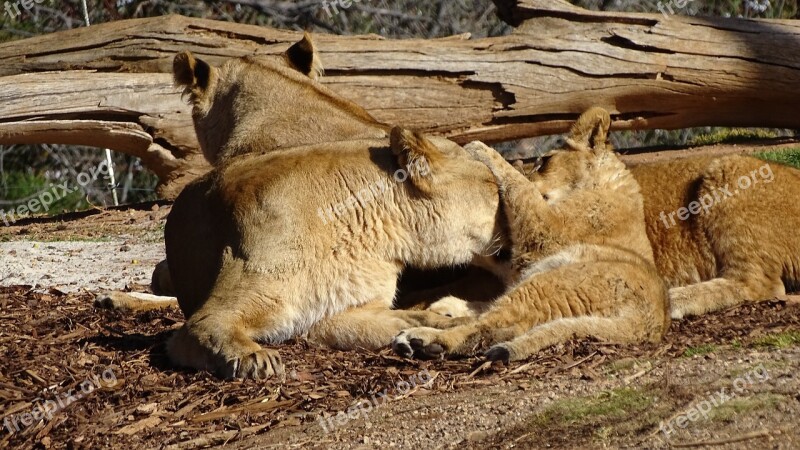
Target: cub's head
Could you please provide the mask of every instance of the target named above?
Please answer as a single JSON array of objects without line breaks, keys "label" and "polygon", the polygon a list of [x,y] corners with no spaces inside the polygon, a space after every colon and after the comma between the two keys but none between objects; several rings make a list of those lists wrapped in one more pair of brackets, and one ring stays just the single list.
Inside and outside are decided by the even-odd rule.
[{"label": "cub's head", "polygon": [[611,120],[609,113],[602,108],[594,107],[583,113],[572,127],[567,137],[563,148],[554,150],[527,164],[516,164],[549,200],[554,201],[577,189],[617,188],[620,182],[628,183],[629,174],[626,167],[617,157],[613,148],[608,141],[608,137]]},{"label": "cub's head", "polygon": [[391,129],[390,144],[401,168],[406,168],[408,175],[406,194],[409,199],[409,208],[415,211],[414,217],[421,217],[422,222],[413,225],[417,231],[419,243],[430,251],[428,260],[414,261],[412,265],[421,269],[469,263],[477,256],[486,255],[499,250],[503,243],[498,240],[502,235],[498,188],[495,178],[486,165],[474,159],[460,146],[446,139],[429,137],[398,127]]},{"label": "cub's head", "polygon": [[317,81],[322,73],[322,64],[311,36],[306,33],[302,39],[280,55],[255,57],[251,56],[230,59],[217,68],[186,51],[178,53],[173,60],[173,74],[176,85],[182,88],[193,107],[192,115],[198,139],[206,159],[213,164],[218,164],[237,154],[262,152],[276,149],[348,139],[385,138],[387,128],[376,121],[361,107],[333,93]]}]

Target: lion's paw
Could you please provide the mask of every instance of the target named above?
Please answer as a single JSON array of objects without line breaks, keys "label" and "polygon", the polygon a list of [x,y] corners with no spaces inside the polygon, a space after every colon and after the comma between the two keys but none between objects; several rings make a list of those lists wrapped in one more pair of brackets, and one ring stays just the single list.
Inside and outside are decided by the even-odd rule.
[{"label": "lion's paw", "polygon": [[476,317],[478,314],[468,301],[452,296],[447,296],[431,304],[427,309],[429,311],[444,316],[453,318],[468,317]]},{"label": "lion's paw", "polygon": [[508,364],[512,357],[512,352],[508,345],[504,344],[497,344],[488,349],[484,354],[485,358],[489,361],[501,361]]},{"label": "lion's paw", "polygon": [[219,375],[225,379],[238,378],[247,379],[264,380],[276,377],[283,380],[285,376],[284,365],[278,351],[273,349],[262,349],[242,357],[227,361],[220,371]]},{"label": "lion's paw", "polygon": [[415,357],[427,359],[431,359],[443,357],[447,349],[439,338],[443,331],[438,329],[426,327],[419,327],[402,331],[392,340],[392,348],[394,352],[401,356],[408,358]]},{"label": "lion's paw", "polygon": [[681,320],[683,319],[685,315],[684,311],[679,310],[675,308],[674,307],[671,311],[670,315],[672,320]]},{"label": "lion's paw", "polygon": [[496,156],[502,158],[497,151],[480,141],[472,141],[463,147],[474,159],[482,162],[487,165],[491,166],[493,160]]}]

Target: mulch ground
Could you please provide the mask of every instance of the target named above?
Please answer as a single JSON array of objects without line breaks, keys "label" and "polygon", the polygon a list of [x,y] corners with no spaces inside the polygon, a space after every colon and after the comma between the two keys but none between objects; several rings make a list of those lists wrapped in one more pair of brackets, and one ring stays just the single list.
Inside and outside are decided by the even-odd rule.
[{"label": "mulch ground", "polygon": [[[285,381],[221,381],[205,373],[176,371],[165,360],[163,344],[170,331],[180,325],[183,317],[175,310],[126,315],[92,308],[92,294],[37,293],[24,286],[0,287],[0,415],[4,420],[0,434],[0,448],[192,448],[220,444],[283,427],[317,420],[348,409],[358,400],[365,400],[387,390],[390,398],[434,394],[438,392],[466,390],[508,379],[540,378],[556,373],[591,379],[602,377],[607,362],[632,357],[679,358],[687,348],[711,343],[726,345],[736,342],[746,344],[764,334],[800,329],[800,304],[777,301],[745,306],[673,324],[664,342],[658,345],[620,346],[597,342],[570,342],[552,349],[523,364],[485,366],[477,359],[408,362],[387,352],[339,352],[316,347],[300,341],[279,346],[289,374]],[[401,383],[417,378],[424,369],[433,380],[424,386]]]}]

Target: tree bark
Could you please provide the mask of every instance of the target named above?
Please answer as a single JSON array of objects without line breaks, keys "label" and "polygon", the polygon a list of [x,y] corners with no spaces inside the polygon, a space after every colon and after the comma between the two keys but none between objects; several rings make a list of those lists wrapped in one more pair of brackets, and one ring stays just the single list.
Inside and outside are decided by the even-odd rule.
[{"label": "tree bark", "polygon": [[[464,36],[431,40],[385,40],[375,36],[315,36],[326,68],[325,83],[335,91],[359,103],[380,120],[441,134],[463,143],[476,139],[493,142],[564,132],[581,111],[598,104],[615,114],[614,129],[679,128],[710,125],[800,128],[800,21],[725,19],[585,11],[560,0],[495,0],[500,16],[517,27],[511,36],[471,40]],[[174,198],[185,183],[209,169],[198,150],[189,109],[171,82],[171,58],[185,48],[216,65],[233,56],[280,53],[301,37],[299,33],[246,25],[173,16],[113,22],[0,44],[0,143],[67,143],[107,147],[139,156],[161,178],[161,196]]]}]

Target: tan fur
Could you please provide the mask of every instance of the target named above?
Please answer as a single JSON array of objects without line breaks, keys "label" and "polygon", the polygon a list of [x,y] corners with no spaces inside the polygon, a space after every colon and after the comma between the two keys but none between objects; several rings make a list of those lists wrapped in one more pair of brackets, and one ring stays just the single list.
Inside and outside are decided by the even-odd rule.
[{"label": "tan fur", "polygon": [[[387,139],[390,127],[375,120],[361,107],[340,97],[316,81],[322,73],[322,64],[310,35],[306,35],[280,56],[232,58],[219,67],[214,67],[187,51],[177,53],[173,63],[173,78],[192,104],[195,129],[203,152],[208,161],[215,165],[223,165],[229,159],[242,153],[263,153],[279,149],[318,143],[356,139]],[[143,311],[176,303],[174,297],[165,297],[156,303],[121,292],[99,294],[95,301],[97,307],[130,311]],[[154,270],[152,288],[154,293],[166,296],[177,295],[171,283],[167,259]],[[210,272],[198,281],[198,291],[207,291],[212,280]],[[201,241],[210,239],[205,233],[198,231],[195,238]],[[207,217],[209,212],[204,211],[200,216]],[[201,255],[206,250],[198,249]]]},{"label": "tan fur", "polygon": [[[630,170],[642,186],[645,202],[645,216],[648,235],[654,248],[656,266],[669,285],[673,318],[702,314],[750,301],[761,301],[774,298],[800,286],[800,205],[794,200],[800,190],[800,171],[780,164],[745,156],[734,155],[717,158],[709,157],[695,157],[634,167]],[[716,201],[707,209],[682,221],[674,214],[674,226],[668,215],[708,195]],[[738,186],[740,177],[760,180],[744,190]]]},{"label": "tan fur", "polygon": [[[188,52],[181,52],[175,58],[173,68],[175,80],[193,104],[193,115],[198,138],[209,161],[220,167],[236,155],[251,153],[258,154],[300,145],[364,138],[387,138],[390,127],[377,121],[359,106],[337,95],[316,81],[322,66],[310,35],[306,35],[281,56],[256,58],[246,57],[229,60],[220,67],[213,67]],[[95,306],[130,311],[147,310],[176,303],[174,297],[165,297],[156,303],[119,292],[99,294]],[[192,274],[179,267],[170,271],[187,278],[195,277],[195,285],[187,287],[181,295],[195,297],[209,290],[214,278],[215,269],[203,274]],[[170,286],[171,280],[165,259],[153,273],[153,292],[161,295],[180,295]],[[219,250],[191,245],[181,251],[197,253],[198,257],[212,258]],[[212,241],[211,228],[198,226],[192,231],[196,242]],[[199,202],[204,193],[191,185],[184,194],[185,198],[195,196]],[[209,217],[210,211],[182,211],[199,219]],[[456,145],[443,139],[435,139],[438,145],[448,147]],[[498,282],[488,278],[483,284],[498,289]],[[415,299],[399,298],[400,305],[407,305]]]},{"label": "tan fur", "polygon": [[426,310],[443,316],[455,318],[466,317],[476,317],[491,308],[493,302],[473,301],[469,301],[453,296],[446,296],[432,303]]},{"label": "tan fur", "polygon": [[437,356],[443,354],[469,354],[477,348],[492,346],[486,354],[491,359],[517,360],[574,336],[593,336],[617,342],[658,341],[667,329],[669,321],[666,289],[653,264],[653,254],[644,228],[643,203],[638,184],[605,142],[611,119],[604,110],[597,108],[585,112],[574,126],[568,143],[572,149],[556,152],[533,183],[516,170],[495,151],[478,142],[466,147],[490,167],[497,178],[507,219],[512,252],[512,284],[490,309],[474,320],[457,320],[461,325],[446,329],[422,327],[405,330],[394,339],[393,348],[401,355]]},{"label": "tan fur", "polygon": [[[175,79],[192,101],[196,133],[206,156],[216,168],[185,188],[174,204],[164,229],[170,280],[187,321],[167,342],[167,353],[174,364],[212,371],[223,377],[263,378],[282,375],[283,364],[277,351],[260,347],[305,334],[310,340],[338,348],[378,348],[388,346],[393,336],[411,326],[449,326],[450,321],[432,312],[391,310],[398,275],[407,265],[423,269],[467,264],[495,247],[499,209],[498,188],[490,171],[453,142],[382,125],[357,106],[333,94],[311,78],[319,64],[308,35],[279,59],[234,59],[217,69],[185,52],[175,58]],[[338,205],[340,214],[333,216],[324,212]]]},{"label": "tan fur", "polygon": [[176,84],[183,87],[193,105],[192,114],[199,142],[206,159],[213,164],[218,165],[239,154],[262,152],[323,142],[363,139],[380,139],[388,137],[389,127],[376,121],[363,108],[339,96],[316,81],[322,66],[310,36],[305,35],[303,39],[294,45],[283,56],[232,58],[219,67],[211,66],[188,52],[181,52],[174,58],[173,71]]},{"label": "tan fur", "polygon": [[178,306],[177,298],[174,297],[174,288],[171,281],[167,260],[163,260],[157,264],[153,272],[150,288],[155,295],[135,293],[129,293],[117,291],[105,292],[98,294],[93,302],[96,308],[110,309],[127,312],[140,312],[161,309]]},{"label": "tan fur", "polygon": [[[168,342],[167,351],[174,364],[212,370],[221,376],[262,378],[280,374],[283,367],[275,350],[261,348],[258,342],[277,343],[308,332],[310,338],[338,348],[377,348],[388,345],[394,333],[413,325],[446,326],[441,316],[428,312],[391,310],[397,276],[405,265],[428,268],[470,263],[476,254],[484,254],[494,241],[499,205],[497,187],[489,170],[455,144],[396,129],[390,141],[343,141],[233,158],[184,190],[174,204],[165,232],[169,267],[186,323]],[[344,201],[380,182],[387,188],[380,196],[327,222],[319,214],[319,210]],[[408,180],[398,183],[392,176],[400,169],[408,171]]]},{"label": "tan fur", "polygon": [[[796,231],[800,226],[800,206],[790,200],[800,192],[800,171],[780,164],[742,155],[720,157],[698,156],[640,165],[629,168],[641,187],[644,200],[647,234],[653,248],[656,267],[670,288],[671,317],[675,319],[720,310],[750,301],[762,301],[784,296],[785,292],[800,289],[800,235]],[[689,216],[681,221],[677,213],[682,208],[689,209],[693,202],[702,202],[704,198],[709,207]],[[737,185],[742,177],[759,181],[743,189]],[[522,170],[534,177],[537,163],[527,163]],[[561,179],[568,180],[572,175],[562,174]]]}]

